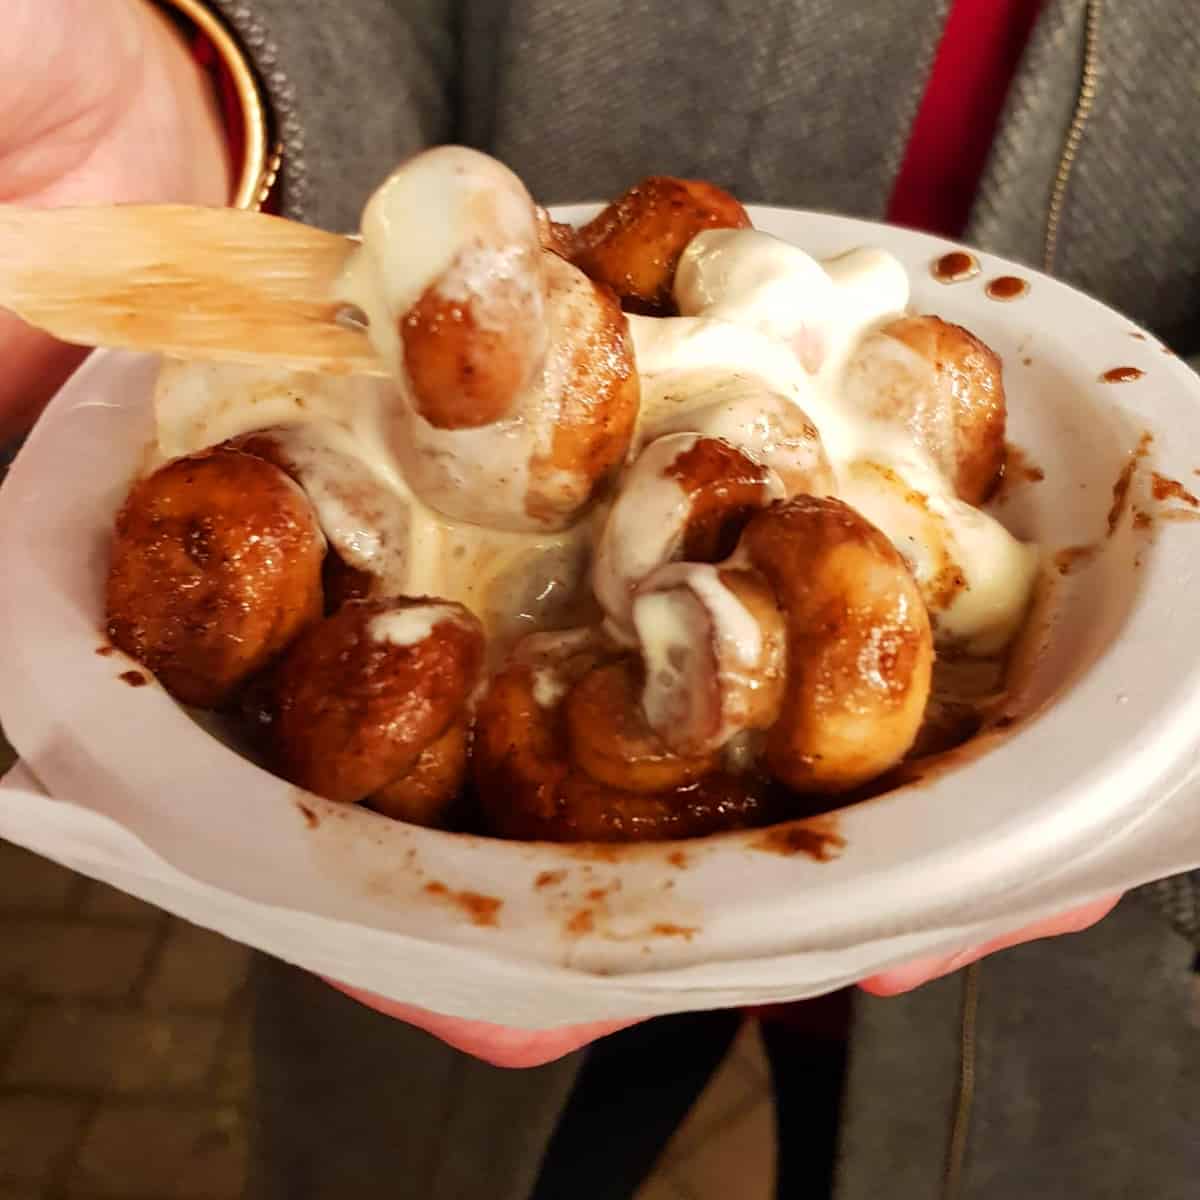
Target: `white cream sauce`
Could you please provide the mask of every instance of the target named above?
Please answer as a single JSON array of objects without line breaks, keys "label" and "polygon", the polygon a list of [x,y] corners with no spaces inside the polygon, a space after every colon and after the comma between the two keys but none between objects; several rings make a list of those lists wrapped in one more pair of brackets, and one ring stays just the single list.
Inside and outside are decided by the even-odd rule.
[{"label": "white cream sauce", "polygon": [[674,563],[653,573],[634,598],[632,618],[645,667],[645,684],[642,699],[647,720],[670,744],[673,728],[682,725],[690,738],[698,730],[710,730],[711,746],[722,746],[744,729],[749,713],[749,697],[779,677],[783,669],[782,645],[766,639],[756,617],[722,579],[720,567],[708,564]]},{"label": "white cream sauce", "polygon": [[[541,375],[504,420],[483,429],[447,431],[432,428],[405,402],[402,351],[395,320],[437,279],[450,294],[470,295],[480,273],[503,269],[503,256],[464,254],[481,228],[494,245],[537,238],[532,204],[519,180],[499,164],[475,152],[449,146],[413,161],[384,184],[364,212],[362,240],[337,293],[366,313],[378,351],[396,370],[396,383],[197,362],[164,366],[156,397],[159,452],[169,459],[240,434],[287,426],[296,467],[330,541],[348,560],[377,574],[384,593],[438,597],[472,608],[501,646],[521,633],[591,620],[585,567],[595,537],[597,597],[622,634],[630,638],[632,589],[643,573],[670,559],[685,495],[676,482],[662,477],[657,440],[625,474],[621,495],[638,486],[638,505],[615,504],[605,520],[583,513],[568,530],[547,530],[527,515],[531,461],[548,450],[557,414],[549,398],[567,361],[549,349]],[[957,501],[945,476],[895,428],[863,419],[844,397],[846,364],[865,336],[906,309],[910,287],[901,263],[883,251],[863,248],[822,263],[770,235],[749,231],[707,231],[685,252],[677,284],[680,318],[630,317],[642,388],[641,445],[660,434],[720,436],[784,476],[810,421],[833,467],[835,493],[862,509],[898,546],[933,596],[932,580],[948,561],[959,568],[966,583],[935,616],[940,633],[983,653],[1009,638],[1024,613],[1033,576],[1034,549],[1017,544],[992,518]],[[547,346],[578,322],[578,278],[548,256]],[[569,506],[580,480],[549,476],[538,485]],[[863,464],[886,468],[901,482],[890,485]]]},{"label": "white cream sauce", "polygon": [[[560,410],[563,381],[588,321],[593,318],[592,288],[584,276],[549,251],[542,257],[547,289],[545,315],[550,347],[535,381],[518,396],[508,417],[481,428],[441,429],[431,426],[407,403],[393,409],[393,437],[408,481],[425,502],[451,518],[486,527],[519,531],[554,530],[571,517],[588,494],[591,481],[578,474],[554,471],[549,465]],[[560,512],[541,515],[541,506],[530,512],[531,497]]]},{"label": "white cream sauce", "polygon": [[575,624],[591,612],[585,579],[590,537],[585,523],[560,533],[530,534],[493,530],[448,519],[421,502],[409,487],[402,465],[395,460],[384,426],[392,402],[385,389],[361,380],[339,380],[343,395],[324,392],[330,377],[297,373],[282,380],[261,368],[224,364],[167,364],[160,374],[155,398],[159,452],[165,459],[195,452],[232,437],[268,430],[311,500],[328,541],[348,564],[375,575],[378,595],[438,597],[463,604],[481,618],[496,654],[526,632]]},{"label": "white cream sauce", "polygon": [[414,646],[427,639],[439,624],[459,621],[459,610],[444,604],[420,604],[378,614],[369,620],[367,630],[370,638],[398,647]]},{"label": "white cream sauce", "polygon": [[[933,372],[916,353],[892,339],[871,337],[881,324],[905,313],[910,287],[901,263],[885,251],[861,248],[819,264],[787,243],[754,230],[718,230],[699,234],[685,253],[675,292],[680,309],[690,315],[663,320],[637,317],[630,319],[643,382],[642,438],[663,431],[693,431],[723,438],[784,474],[777,446],[748,415],[748,396],[764,396],[764,409],[782,400],[797,406],[817,428],[836,477],[834,494],[860,510],[890,538],[914,569],[933,614],[937,639],[982,654],[992,653],[1013,635],[1024,616],[1036,572],[1037,548],[1020,544],[991,516],[958,500],[950,482],[902,427],[872,419],[869,390],[932,385]],[[795,338],[824,347],[818,369],[805,366]],[[936,585],[946,570],[960,572],[965,584],[953,591]],[[856,354],[860,345],[887,344],[868,357]],[[895,481],[885,486],[869,463],[892,475]],[[823,270],[827,282],[812,286],[814,267]],[[800,298],[811,287],[820,304]]]},{"label": "white cream sauce", "polygon": [[[361,241],[336,288],[336,298],[361,310],[368,319],[368,337],[395,377],[403,378],[403,353],[396,323],[435,282],[447,300],[477,296],[488,291],[478,285],[505,270],[506,256],[539,243],[533,203],[521,181],[498,161],[466,147],[440,146],[408,160],[371,195],[361,219]],[[534,280],[529,280],[529,301],[536,305]]]}]

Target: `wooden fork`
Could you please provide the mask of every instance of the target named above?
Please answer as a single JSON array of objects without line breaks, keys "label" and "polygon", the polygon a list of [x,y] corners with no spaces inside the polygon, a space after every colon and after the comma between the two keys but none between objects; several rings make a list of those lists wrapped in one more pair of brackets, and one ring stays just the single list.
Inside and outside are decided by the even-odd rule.
[{"label": "wooden fork", "polygon": [[243,211],[171,205],[36,209],[0,205],[0,306],[62,340],[83,345],[158,352],[180,358],[210,358],[250,364],[274,364],[321,373],[387,374],[362,328],[344,320],[345,306],[335,296],[335,284],[356,244],[353,240],[277,217]]}]

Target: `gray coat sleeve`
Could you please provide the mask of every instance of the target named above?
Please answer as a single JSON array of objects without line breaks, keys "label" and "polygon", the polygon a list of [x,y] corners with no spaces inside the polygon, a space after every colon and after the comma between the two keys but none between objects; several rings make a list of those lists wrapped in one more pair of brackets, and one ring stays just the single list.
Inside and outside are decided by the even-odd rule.
[{"label": "gray coat sleeve", "polygon": [[1200,870],[1195,870],[1147,885],[1143,890],[1146,896],[1180,934],[1187,939],[1200,951]]},{"label": "gray coat sleeve", "polygon": [[454,122],[456,48],[451,0],[247,0],[210,0],[247,50],[267,91],[278,136],[284,141],[283,204],[286,214],[328,228],[346,231],[355,230],[363,203],[389,165],[426,145],[450,139]]}]

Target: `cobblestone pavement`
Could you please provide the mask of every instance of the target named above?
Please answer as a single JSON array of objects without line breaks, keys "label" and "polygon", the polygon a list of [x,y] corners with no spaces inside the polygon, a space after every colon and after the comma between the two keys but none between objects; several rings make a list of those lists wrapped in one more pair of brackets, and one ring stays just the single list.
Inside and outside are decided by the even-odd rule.
[{"label": "cobblestone pavement", "polygon": [[250,1081],[245,981],[249,955],[244,949],[0,841],[0,1200],[119,1197],[188,1197],[197,1200],[231,1200],[241,1193],[244,1165],[244,1104]]}]

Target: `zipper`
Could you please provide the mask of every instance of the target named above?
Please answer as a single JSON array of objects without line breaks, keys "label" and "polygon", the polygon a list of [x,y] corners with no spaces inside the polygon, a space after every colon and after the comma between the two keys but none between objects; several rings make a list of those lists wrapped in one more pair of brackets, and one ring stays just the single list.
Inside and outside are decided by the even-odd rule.
[{"label": "zipper", "polygon": [[963,971],[963,996],[960,1020],[960,1065],[950,1138],[947,1151],[941,1200],[958,1200],[961,1194],[965,1157],[975,1096],[977,1052],[977,1028],[981,973],[980,962],[974,962]]},{"label": "zipper", "polygon": [[1071,122],[1065,139],[1054,182],[1046,221],[1042,268],[1048,273],[1053,273],[1058,246],[1061,222],[1068,187],[1080,146],[1094,107],[1099,77],[1099,42],[1102,0],[1087,0],[1085,14],[1084,55],[1079,87]]}]

